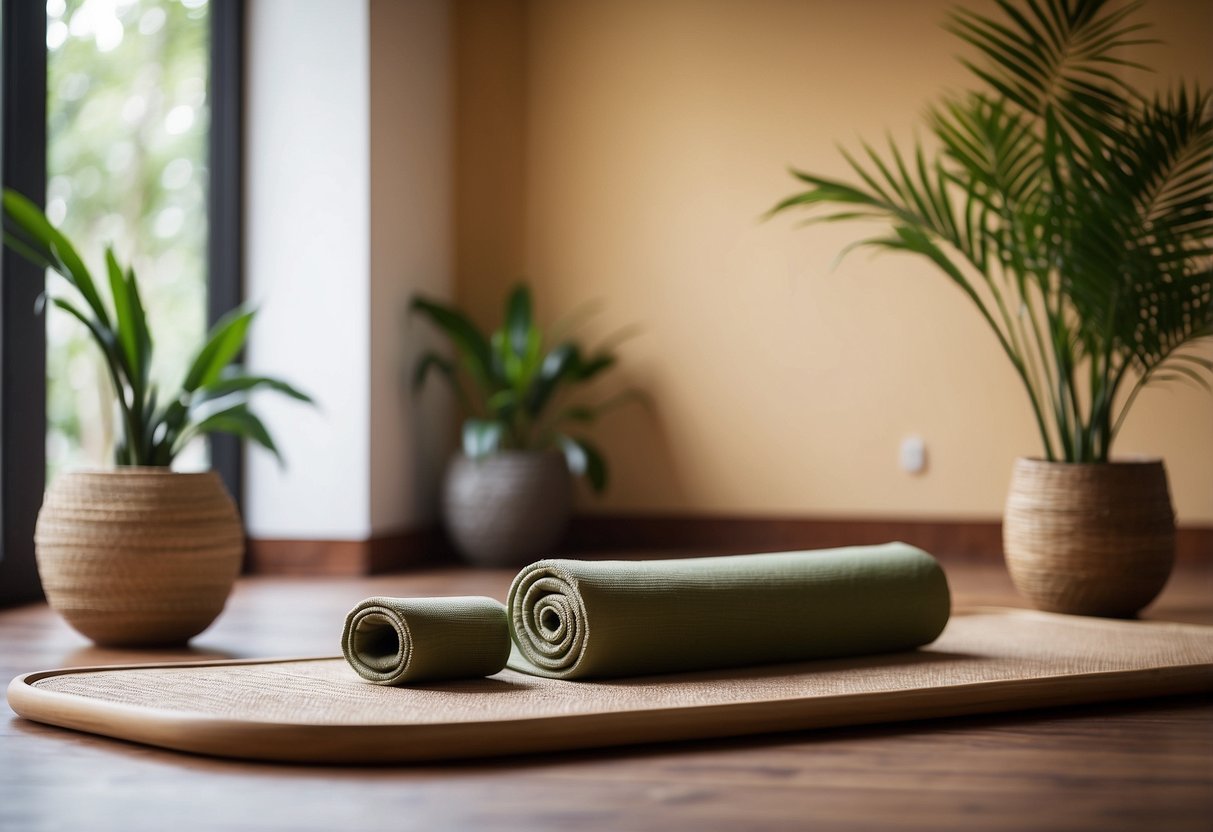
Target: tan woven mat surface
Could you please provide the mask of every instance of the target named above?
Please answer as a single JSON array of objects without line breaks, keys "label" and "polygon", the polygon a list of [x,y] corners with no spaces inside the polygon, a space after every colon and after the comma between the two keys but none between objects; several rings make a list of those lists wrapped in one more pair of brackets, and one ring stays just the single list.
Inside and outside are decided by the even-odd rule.
[{"label": "tan woven mat surface", "polygon": [[403,762],[762,733],[935,717],[1213,690],[1213,628],[1170,623],[1118,621],[989,608],[956,613],[937,642],[916,652],[729,671],[589,682],[543,679],[506,671],[487,679],[405,688],[381,687],[364,682],[340,659],[217,662],[135,667],[73,669],[27,674],[9,685],[9,704],[28,719],[169,748],[224,756],[303,762]]}]

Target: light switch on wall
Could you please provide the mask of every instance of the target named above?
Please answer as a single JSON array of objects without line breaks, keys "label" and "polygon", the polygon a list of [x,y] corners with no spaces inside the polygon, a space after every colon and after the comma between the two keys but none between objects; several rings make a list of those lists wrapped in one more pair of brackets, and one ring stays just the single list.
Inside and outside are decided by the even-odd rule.
[{"label": "light switch on wall", "polygon": [[904,438],[900,447],[899,458],[901,469],[910,474],[920,474],[926,469],[926,447],[925,442],[920,436],[912,435]]}]

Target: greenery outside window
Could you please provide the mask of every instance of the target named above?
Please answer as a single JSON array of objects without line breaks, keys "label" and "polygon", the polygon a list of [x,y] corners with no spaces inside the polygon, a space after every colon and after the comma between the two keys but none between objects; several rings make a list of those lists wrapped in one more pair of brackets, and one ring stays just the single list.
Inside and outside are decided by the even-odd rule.
[{"label": "greenery outside window", "polygon": [[[192,346],[201,340],[207,324],[207,233],[210,9],[207,0],[48,0],[47,11],[47,215],[88,256],[113,245],[120,260],[132,263],[145,291],[144,300],[159,335],[153,375],[162,387],[171,388],[184,372]],[[52,305],[47,310],[47,481],[64,468],[110,464],[117,430],[109,410],[109,377],[81,325]],[[197,441],[181,460],[181,467],[192,469],[207,467],[206,443]],[[96,273],[104,273],[103,263],[89,263]],[[49,275],[50,287],[63,278]],[[101,420],[79,415],[103,413]]]}]

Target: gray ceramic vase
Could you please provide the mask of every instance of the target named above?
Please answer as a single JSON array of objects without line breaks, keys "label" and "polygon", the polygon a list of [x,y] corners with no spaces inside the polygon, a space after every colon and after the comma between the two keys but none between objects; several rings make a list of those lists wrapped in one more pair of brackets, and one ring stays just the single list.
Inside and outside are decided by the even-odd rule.
[{"label": "gray ceramic vase", "polygon": [[553,554],[567,527],[571,508],[571,489],[570,476],[563,455],[557,451],[501,451],[474,461],[461,453],[453,457],[447,468],[443,493],[443,514],[447,529],[456,546],[469,562],[483,567],[504,567],[517,566]]}]

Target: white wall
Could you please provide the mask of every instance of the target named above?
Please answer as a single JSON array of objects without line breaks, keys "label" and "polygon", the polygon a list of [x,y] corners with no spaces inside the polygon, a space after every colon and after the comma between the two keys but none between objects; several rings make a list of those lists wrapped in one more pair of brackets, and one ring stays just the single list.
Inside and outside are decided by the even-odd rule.
[{"label": "white wall", "polygon": [[249,344],[249,365],[257,371],[280,375],[313,394],[320,406],[314,410],[271,396],[256,403],[288,462],[284,469],[258,447],[248,450],[246,524],[253,538],[359,540],[424,521],[431,508],[416,496],[434,489],[416,485],[415,476],[436,477],[440,459],[414,450],[412,438],[418,419],[441,420],[439,400],[419,415],[398,393],[400,306],[417,286],[437,295],[449,293],[449,122],[446,0],[427,0],[398,4],[376,0],[253,0],[249,5],[247,52],[246,165],[246,281],[248,298],[262,308]]},{"label": "white wall", "polygon": [[368,10],[365,3],[321,0],[253,0],[248,9],[246,136],[246,295],[262,309],[251,335],[248,364],[260,372],[280,374],[310,392],[320,404],[315,411],[269,396],[257,403],[288,462],[285,470],[259,448],[248,448],[246,524],[252,537],[360,538],[369,534],[368,416],[369,198]]}]

